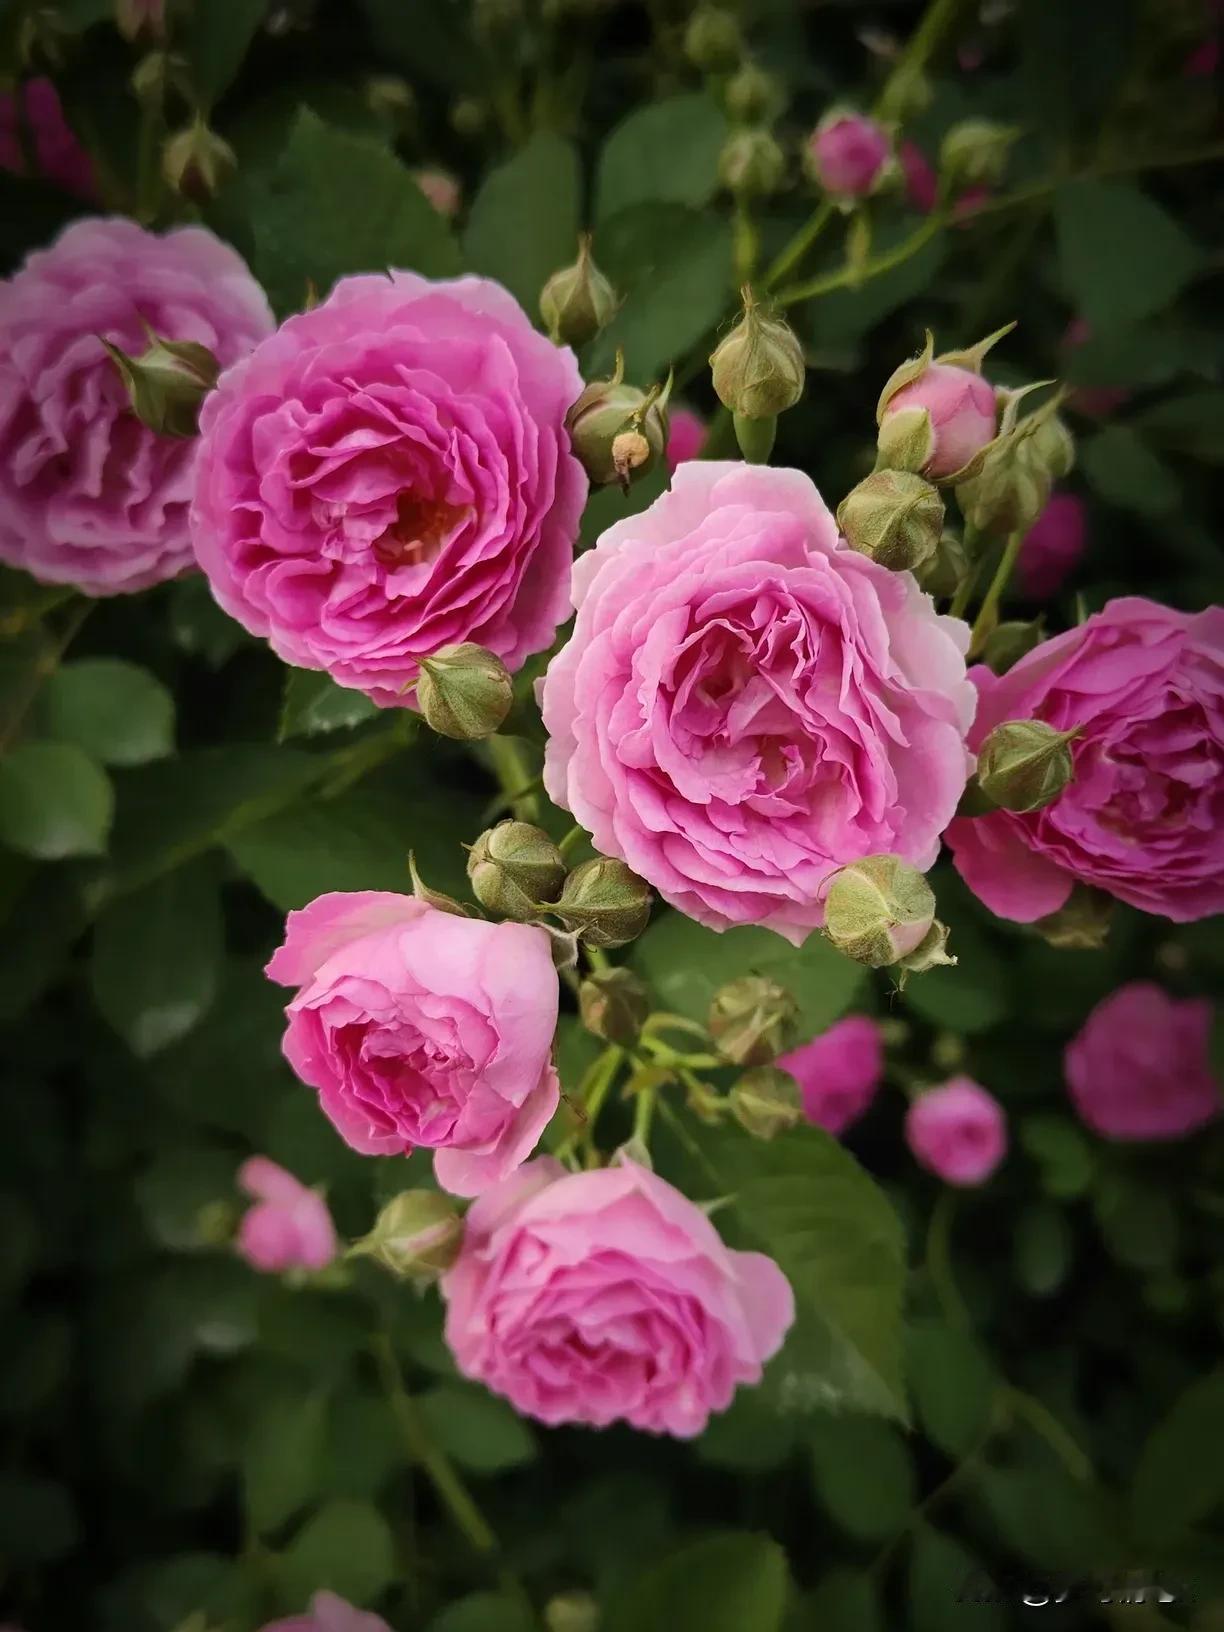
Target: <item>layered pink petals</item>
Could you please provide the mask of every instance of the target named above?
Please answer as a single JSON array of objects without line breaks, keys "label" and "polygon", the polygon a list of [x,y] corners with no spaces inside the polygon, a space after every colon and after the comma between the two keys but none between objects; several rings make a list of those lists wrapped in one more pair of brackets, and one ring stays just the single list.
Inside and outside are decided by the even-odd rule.
[{"label": "layered pink petals", "polygon": [[853,199],[865,197],[874,190],[891,157],[891,144],[887,132],[875,121],[860,114],[848,113],[822,124],[808,141],[808,158],[812,171],[826,191],[838,198]]},{"label": "layered pink petals", "polygon": [[1224,910],[1224,609],[1186,615],[1140,598],[1120,598],[1076,628],[1043,644],[999,678],[982,668],[972,671],[981,698],[972,740],[975,747],[998,722],[1036,717],[1060,730],[1082,728],[1072,745],[1075,779],[1057,799],[1037,812],[957,819],[947,831],[958,870],[986,905],[1001,916],[1029,923],[1062,906],[1076,881],[1093,885],[1140,909],[1184,923]]},{"label": "layered pink petals", "polygon": [[509,1399],[517,1410],[550,1424],[579,1423],[601,1427],[621,1419],[640,1429],[688,1438],[701,1432],[711,1412],[726,1409],[738,1384],[759,1382],[762,1365],[779,1347],[795,1313],[790,1286],[771,1258],[727,1249],[706,1214],[661,1178],[631,1162],[571,1175],[552,1159],[543,1157],[479,1199],[467,1214],[463,1249],[441,1284],[447,1304],[446,1337],[461,1371]]},{"label": "layered pink petals", "polygon": [[798,943],[823,920],[823,887],[836,868],[865,855],[893,851],[925,871],[964,788],[970,761],[964,742],[975,700],[964,671],[965,624],[939,615],[908,573],[891,573],[846,547],[810,478],[795,470],[696,461],[679,467],[670,490],[642,514],[614,525],[574,567],[578,615],[572,639],[551,662],[539,695],[549,735],[544,780],[553,800],[574,812],[601,852],[621,857],[676,907],[710,927],[763,923]]},{"label": "layered pink petals", "polygon": [[1106,1138],[1121,1140],[1164,1140],[1182,1137],[1206,1125],[1221,1113],[1223,1086],[1213,1077],[1208,1056],[1213,1009],[1207,1000],[1175,1000],[1154,983],[1133,982],[1116,990],[1094,1008],[1065,1052],[1064,1069],[1072,1100],[1085,1123]]},{"label": "layered pink petals", "polygon": [[546,933],[537,927],[463,918],[389,891],[327,894],[288,918],[285,941],[268,965],[269,978],[301,987],[288,1008],[284,1055],[301,1080],[319,1091],[321,1107],[350,1147],[369,1155],[405,1154],[418,1147],[434,1148],[437,1180],[452,1192],[470,1196],[502,1179],[530,1155],[559,1101],[559,1088],[550,1057],[558,1010],[558,983]]},{"label": "layered pink petals", "polygon": [[929,365],[918,378],[901,387],[888,401],[886,416],[913,409],[924,409],[929,413],[933,438],[932,450],[924,469],[926,474],[940,479],[958,472],[995,437],[998,417],[994,388],[985,378],[968,368],[935,362]]},{"label": "layered pink petals", "polygon": [[267,300],[238,255],[204,228],[187,227],[160,236],[122,219],[90,219],[71,224],[48,250],[32,254],[15,277],[0,286],[0,558],[46,582],[71,583],[96,596],[133,591],[178,574],[192,563],[187,516],[196,459],[196,442],[161,436],[144,427],[131,412],[124,387],[99,335],[135,356],[147,349],[146,323],[165,338],[202,342],[225,366],[246,353],[274,326]]},{"label": "layered pink petals", "polygon": [[269,1158],[255,1156],[244,1163],[238,1174],[239,1185],[257,1202],[243,1216],[237,1238],[238,1251],[255,1269],[277,1273],[293,1268],[319,1270],[333,1261],[337,1252],[336,1235],[325,1200]]},{"label": "layered pink petals", "polygon": [[265,1626],[261,1632],[391,1632],[386,1622],[376,1615],[359,1610],[329,1591],[321,1591],[315,1595],[306,1614],[283,1619]]},{"label": "layered pink petals", "polygon": [[837,1136],[865,1113],[876,1093],[883,1075],[884,1051],[878,1023],[864,1015],[850,1015],[834,1023],[828,1030],[800,1047],[779,1057],[776,1064],[798,1081],[806,1119]]},{"label": "layered pink petals", "polygon": [[420,658],[452,642],[473,641],[495,652],[512,669],[549,644],[567,612],[567,577],[587,484],[564,429],[564,415],[583,386],[573,356],[534,331],[522,310],[499,285],[472,276],[439,283],[399,271],[343,279],[323,304],[289,320],[242,365],[228,372],[203,408],[200,471],[191,521],[198,558],[221,605],[290,664],[323,670],[384,706],[409,705]]}]

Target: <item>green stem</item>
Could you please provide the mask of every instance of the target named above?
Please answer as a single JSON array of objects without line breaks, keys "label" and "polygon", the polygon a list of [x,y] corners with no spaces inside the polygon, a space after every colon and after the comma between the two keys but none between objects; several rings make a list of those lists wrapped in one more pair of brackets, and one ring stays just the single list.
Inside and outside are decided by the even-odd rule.
[{"label": "green stem", "polygon": [[795,270],[838,213],[832,202],[825,200],[773,261],[761,281],[763,289],[770,290]]},{"label": "green stem", "polygon": [[805,282],[786,286],[777,292],[776,305],[786,307],[848,287],[858,288],[874,277],[884,274],[903,264],[939,234],[949,222],[946,216],[934,213],[927,217],[915,232],[899,244],[860,265],[844,265],[837,270]]},{"label": "green stem", "polygon": [[624,1054],[619,1045],[609,1045],[585,1073],[574,1098],[585,1114],[585,1122],[563,1141],[556,1151],[557,1158],[564,1161],[580,1142],[593,1146],[597,1119],[617,1076]]},{"label": "green stem", "polygon": [[1074,1478],[1080,1481],[1092,1480],[1093,1472],[1091,1461],[1069,1432],[1039,1399],[1009,1384],[1004,1384],[1002,1392],[1004,1401],[1016,1415],[1024,1419],[1028,1424],[1047,1444]]},{"label": "green stem", "polygon": [[648,1149],[651,1126],[658,1097],[658,1086],[641,1090],[636,1097],[632,1135],[633,1139]]},{"label": "green stem", "polygon": [[1005,591],[1021,547],[1024,535],[1020,529],[1011,534],[973,624],[969,650],[969,657],[977,656],[996,624],[999,604]]},{"label": "green stem", "polygon": [[558,844],[558,849],[563,858],[567,857],[572,850],[581,840],[585,835],[585,830],[578,824],[574,824],[563,837]]},{"label": "green stem", "polygon": [[911,1512],[901,1530],[886,1543],[867,1568],[867,1575],[879,1575],[884,1571],[897,1549],[914,1528],[963,1483],[968,1476],[976,1472],[991,1439],[998,1429],[1003,1413],[1000,1402],[996,1400],[978,1440],[966,1454]]},{"label": "green stem", "polygon": [[963,618],[974,592],[982,564],[980,559],[974,559],[981,546],[981,540],[976,529],[966,522],[964,533],[965,552],[970,561],[969,569],[956,591],[949,608],[949,615]]},{"label": "green stem", "polygon": [[539,812],[539,804],[534,788],[538,779],[533,780],[520,742],[516,738],[495,734],[485,740],[484,744],[507,805],[517,819],[529,822],[535,821]]},{"label": "green stem", "polygon": [[929,1222],[926,1247],[926,1269],[945,1317],[949,1324],[963,1330],[968,1330],[972,1324],[966,1307],[959,1293],[951,1267],[951,1233],[957,1199],[956,1191],[946,1186],[941,1192],[933,1208]]}]

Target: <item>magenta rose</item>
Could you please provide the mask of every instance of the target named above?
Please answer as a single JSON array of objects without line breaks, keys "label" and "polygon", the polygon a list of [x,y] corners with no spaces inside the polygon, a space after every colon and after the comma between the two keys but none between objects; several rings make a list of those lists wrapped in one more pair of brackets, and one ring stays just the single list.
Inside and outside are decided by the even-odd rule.
[{"label": "magenta rose", "polygon": [[187,517],[197,453],[194,441],[163,437],[144,427],[129,408],[127,394],[99,336],[135,355],[149,345],[142,320],[167,339],[200,341],[226,365],[244,354],[274,326],[266,299],[239,256],[204,228],[187,227],[160,236],[122,219],[88,219],[70,225],[49,249],[31,255],[20,272],[0,287],[0,559],[46,582],[69,583],[97,596],[134,591],[179,574],[193,563]]},{"label": "magenta rose", "polygon": [[808,140],[808,165],[815,179],[833,197],[849,201],[864,198],[875,190],[891,161],[892,150],[888,133],[874,120],[856,113],[846,113],[826,119]]},{"label": "magenta rose", "polygon": [[92,160],[67,123],[56,87],[47,77],[37,77],[19,85],[14,92],[0,93],[0,170],[20,176],[30,174],[32,156],[34,179],[42,178],[91,203],[98,195]]},{"label": "magenta rose", "polygon": [[829,1029],[806,1044],[778,1058],[776,1065],[790,1074],[800,1086],[806,1119],[836,1136],[861,1117],[871,1104],[883,1075],[884,1053],[878,1023],[864,1015],[852,1015],[835,1022]]},{"label": "magenta rose", "polygon": [[451,643],[472,641],[494,652],[512,669],[550,644],[567,609],[567,579],[588,481],[570,449],[563,416],[583,387],[573,355],[536,332],[517,303],[498,284],[472,277],[437,283],[399,271],[342,279],[324,303],[292,319],[220,382],[201,413],[202,444],[192,523],[198,558],[222,607],[291,664],[321,670],[384,706],[409,705],[420,659]]},{"label": "magenta rose", "polygon": [[884,419],[904,410],[925,409],[929,415],[933,437],[931,451],[924,466],[924,473],[937,479],[953,476],[996,436],[998,413],[994,389],[988,380],[971,369],[934,361],[914,380],[898,389],[889,399],[884,412]]},{"label": "magenta rose", "polygon": [[763,923],[797,944],[823,921],[823,888],[837,868],[864,856],[892,852],[925,871],[963,791],[970,762],[964,741],[975,701],[963,667],[967,630],[962,621],[940,616],[908,573],[894,573],[846,547],[810,478],[790,469],[699,461],[680,465],[670,489],[643,513],[613,525],[574,568],[576,623],[572,639],[553,659],[539,691],[548,733],[544,780],[551,797],[589,829],[600,852],[621,858],[681,911],[714,928]]},{"label": "magenta rose", "polygon": [[1208,1000],[1176,1000],[1151,982],[1133,982],[1114,991],[1094,1008],[1064,1054],[1064,1070],[1071,1097],[1082,1120],[1103,1137],[1119,1140],[1164,1140],[1180,1138],[1202,1127],[1219,1116],[1223,1089],[1212,1073],[1208,1056],[1213,1008]]},{"label": "magenta rose", "polygon": [[257,1156],[248,1159],[237,1173],[239,1186],[256,1201],[241,1220],[236,1244],[239,1252],[257,1271],[279,1273],[291,1268],[324,1269],[337,1255],[337,1242],[331,1218],[324,1198],[267,1157]]},{"label": "magenta rose", "polygon": [[699,457],[708,435],[708,427],[705,421],[692,410],[682,406],[672,410],[670,414],[666,456],[669,471],[674,473],[678,465]]},{"label": "magenta rose", "polygon": [[928,215],[935,207],[938,200],[938,180],[937,173],[921,147],[910,139],[901,141],[898,151],[898,158],[903,176],[906,200],[914,209]]},{"label": "magenta rose", "polygon": [[1034,599],[1045,600],[1056,594],[1083,554],[1086,540],[1086,513],[1083,501],[1073,494],[1057,493],[1050,498],[1034,524],[1024,536],[1017,564],[1017,573],[1023,593]]},{"label": "magenta rose", "polygon": [[465,918],[391,892],[328,893],[288,917],[285,941],[266,967],[270,979],[300,988],[287,1010],[284,1054],[301,1080],[318,1090],[322,1109],[348,1144],[365,1155],[400,1155],[419,1147],[434,1148],[437,1182],[455,1194],[472,1195],[506,1176],[530,1155],[558,1104],[559,1090],[550,1055],[558,1014],[558,981],[546,932],[538,927]]},{"label": "magenta rose", "polygon": [[727,1249],[706,1213],[661,1178],[632,1162],[572,1175],[551,1157],[539,1158],[478,1200],[468,1212],[461,1254],[440,1284],[447,1305],[445,1335],[460,1371],[509,1399],[518,1411],[549,1424],[578,1423],[602,1428],[621,1419],[640,1429],[688,1438],[701,1433],[711,1413],[728,1407],[737,1385],[758,1383],[763,1363],[778,1349],[795,1313],[790,1285],[776,1264],[764,1255]]},{"label": "magenta rose", "polygon": [[1075,779],[1051,804],[1030,813],[1001,812],[954,821],[947,834],[960,875],[993,912],[1004,918],[1029,923],[1061,908],[1076,881],[1095,886],[1142,910],[1184,923],[1224,910],[1224,608],[1188,615],[1135,596],[1112,601],[1078,627],[1043,643],[1000,677],[981,667],[972,671],[980,699],[972,740],[975,748],[995,725],[1008,720],[1040,719],[1060,730],[1081,728],[1071,745]]},{"label": "magenta rose", "polygon": [[386,1622],[376,1615],[358,1609],[329,1591],[322,1591],[314,1595],[307,1613],[267,1624],[261,1632],[392,1632]]},{"label": "magenta rose", "polygon": [[1007,1130],[1004,1112],[994,1097],[970,1078],[961,1076],[921,1093],[910,1105],[905,1122],[905,1139],[914,1157],[922,1166],[951,1185],[976,1186],[990,1177],[1007,1152]]}]

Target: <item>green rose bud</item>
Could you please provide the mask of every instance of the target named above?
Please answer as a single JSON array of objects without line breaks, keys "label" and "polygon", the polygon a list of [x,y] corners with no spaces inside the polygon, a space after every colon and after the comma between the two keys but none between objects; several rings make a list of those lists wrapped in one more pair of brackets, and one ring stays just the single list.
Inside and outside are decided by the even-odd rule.
[{"label": "green rose bud", "polygon": [[684,36],[684,52],[690,63],[704,73],[717,74],[728,73],[736,67],[742,55],[743,43],[738,20],[730,10],[714,5],[700,5],[691,15]]},{"label": "green rose bud", "polygon": [[618,302],[613,286],[596,265],[591,254],[591,236],[585,233],[580,240],[577,261],[557,271],[546,282],[540,296],[540,311],[553,342],[580,348],[604,328],[616,311]]},{"label": "green rose bud", "polygon": [[481,834],[469,852],[467,870],[475,897],[482,907],[498,916],[523,921],[531,920],[560,894],[566,875],[566,866],[558,848],[546,833],[529,823],[507,819]]},{"label": "green rose bud", "polygon": [[898,990],[903,990],[910,975],[923,973],[937,967],[957,965],[957,958],[947,953],[948,927],[939,920],[934,920],[926,934],[914,949],[900,958],[893,967]]},{"label": "green rose bud", "polygon": [[478,741],[496,732],[508,715],[512,701],[512,680],[499,657],[472,642],[466,642],[443,647],[420,663],[416,689],[417,706],[429,726],[440,735],[463,741]]},{"label": "green rose bud", "polygon": [[450,108],[449,121],[456,134],[467,139],[473,139],[480,136],[488,126],[491,112],[489,105],[484,99],[468,95],[455,98]]},{"label": "green rose bud", "polygon": [[101,339],[125,386],[133,412],[142,423],[160,434],[187,439],[197,434],[199,410],[205,396],[215,385],[220,372],[217,360],[207,348],[197,342],[164,340],[145,324],[150,347],[135,359],[107,340]]},{"label": "green rose bud", "polygon": [[1080,728],[1061,732],[1039,720],[1003,722],[992,729],[978,751],[977,786],[996,807],[1015,812],[1029,812],[1042,808],[1057,798],[1075,777],[1070,743]]},{"label": "green rose bud", "polygon": [[776,78],[753,63],[745,63],[726,82],[723,88],[723,103],[729,117],[738,124],[751,126],[765,123],[776,117],[783,107],[785,99],[781,86]]},{"label": "green rose bud", "polygon": [[672,381],[646,392],[623,381],[623,358],[619,352],[613,377],[589,384],[569,410],[565,421],[574,451],[594,485],[601,486],[616,482],[626,488],[632,480],[652,469],[665,454],[669,425],[667,406]]},{"label": "green rose bud", "polygon": [[970,569],[970,561],[961,535],[945,527],[931,556],[914,571],[921,588],[938,599],[951,599],[956,593]]},{"label": "green rose bud", "polygon": [[371,112],[395,129],[406,129],[416,112],[417,106],[415,94],[407,82],[398,76],[386,75],[375,75],[365,81],[365,101]]},{"label": "green rose bud", "polygon": [[237,160],[233,149],[198,115],[192,124],[169,137],[162,151],[162,173],[167,184],[173,191],[198,203],[204,203],[214,197],[237,168]]},{"label": "green rose bud", "polygon": [[1016,127],[1005,126],[987,120],[967,120],[954,125],[945,135],[940,148],[940,172],[952,190],[994,186],[1001,180],[1006,169],[1011,149],[1020,132]]},{"label": "green rose bud", "polygon": [[587,1592],[573,1591],[557,1595],[546,1604],[544,1610],[544,1621],[547,1632],[599,1632],[601,1617],[598,1602]]},{"label": "green rose bud", "polygon": [[1004,673],[1041,643],[1044,632],[1044,622],[1040,618],[1032,621],[1008,621],[997,625],[988,636],[981,652],[982,661],[998,676]]},{"label": "green rose bud", "polygon": [[651,1010],[651,995],[644,983],[627,968],[617,967],[595,971],[583,980],[579,989],[579,1012],[584,1027],[598,1038],[627,1047],[634,1045]]},{"label": "green rose bud", "polygon": [[747,1067],[767,1064],[793,1042],[799,1011],[794,998],[784,987],[766,977],[746,976],[727,983],[716,992],[711,1004],[707,1025],[721,1055],[734,1064]]},{"label": "green rose bud", "polygon": [[437,1191],[416,1190],[400,1193],[381,1209],[372,1230],[349,1249],[349,1256],[367,1256],[373,1258],[394,1275],[422,1287],[434,1283],[455,1261],[462,1243],[463,1223],[449,1196]]},{"label": "green rose bud", "polygon": [[645,927],[650,915],[651,897],[649,886],[617,858],[597,857],[579,865],[567,877],[559,899],[553,909],[567,928],[579,934],[587,946],[597,948],[615,948],[635,939]]},{"label": "green rose bud", "polygon": [[837,872],[829,883],[825,900],[825,935],[842,954],[871,967],[885,967],[915,952],[934,925],[935,897],[924,876],[896,855],[886,854],[860,859]]},{"label": "green rose bud", "polygon": [[766,197],[778,191],[785,177],[786,162],[783,150],[769,131],[761,128],[748,128],[733,131],[724,145],[719,160],[719,176],[723,186],[734,195],[746,199]]},{"label": "green rose bud", "polygon": [[769,1064],[747,1071],[731,1088],[727,1101],[732,1115],[747,1132],[755,1137],[768,1140],[804,1121],[800,1091],[796,1080],[788,1073]]},{"label": "green rose bud", "polygon": [[888,469],[875,471],[856,486],[842,502],[837,511],[837,524],[852,548],[893,571],[919,569],[934,556],[941,537],[945,506],[937,489],[921,477],[903,470]]},{"label": "green rose bud", "polygon": [[769,419],[793,406],[801,398],[805,380],[805,366],[800,342],[784,319],[762,313],[749,288],[743,290],[744,310],[739,322],[722,340],[710,357],[714,387],[721,402],[732,412],[747,419]]},{"label": "green rose bud", "polygon": [[1033,928],[1050,945],[1058,949],[1099,950],[1105,945],[1114,915],[1115,901],[1100,889],[1076,883],[1063,906],[1035,922]]}]

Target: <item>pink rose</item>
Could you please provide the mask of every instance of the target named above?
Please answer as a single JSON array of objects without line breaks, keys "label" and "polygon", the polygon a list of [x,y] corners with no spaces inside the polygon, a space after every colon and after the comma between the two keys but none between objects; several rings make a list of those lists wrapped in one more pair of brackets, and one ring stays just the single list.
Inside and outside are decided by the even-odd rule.
[{"label": "pink rose", "polygon": [[865,1015],[851,1015],[834,1023],[829,1029],[806,1044],[780,1057],[776,1063],[799,1083],[807,1119],[836,1136],[861,1117],[872,1102],[883,1074],[883,1047],[877,1023]]},{"label": "pink rose", "polygon": [[704,420],[689,408],[679,407],[670,412],[666,457],[669,469],[673,474],[679,464],[699,457],[708,435],[708,428]]},{"label": "pink rose", "polygon": [[929,364],[918,377],[891,395],[884,412],[885,419],[902,410],[925,409],[929,413],[933,435],[932,448],[923,473],[936,479],[950,476],[962,469],[996,435],[998,415],[994,389],[990,382],[969,368],[936,362]]},{"label": "pink rose", "polygon": [[359,1610],[329,1591],[321,1591],[313,1597],[309,1610],[305,1615],[279,1620],[264,1627],[261,1632],[392,1632],[386,1622],[376,1615]]},{"label": "pink rose", "polygon": [[1134,906],[1183,923],[1224,910],[1224,608],[1187,615],[1135,596],[1115,600],[1078,627],[1041,644],[1001,677],[977,667],[972,674],[980,699],[972,740],[975,747],[997,723],[1038,718],[1060,730],[1082,728],[1072,745],[1075,779],[1050,805],[1022,815],[1005,811],[954,821],[947,834],[959,872],[974,892],[999,916],[1029,923],[1062,907],[1076,881],[1097,887]]},{"label": "pink rose", "polygon": [[327,893],[288,917],[285,941],[266,967],[270,979],[301,988],[288,1007],[284,1054],[299,1077],[319,1091],[321,1107],[349,1146],[367,1155],[405,1155],[418,1146],[434,1149],[438,1183],[455,1194],[472,1195],[503,1178],[529,1156],[558,1104],[559,1089],[550,1054],[558,1013],[558,981],[546,932],[536,926],[463,918],[394,892]]},{"label": "pink rose", "polygon": [[15,93],[0,93],[0,170],[20,176],[30,173],[29,156],[34,160],[33,179],[44,178],[66,191],[92,203],[97,197],[97,187],[92,161],[68,125],[57,90],[51,80],[40,76],[18,86]]},{"label": "pink rose", "polygon": [[964,672],[965,624],[939,615],[908,573],[893,573],[846,547],[810,478],[795,470],[698,460],[679,466],[670,489],[642,513],[615,524],[574,567],[577,620],[572,639],[553,659],[539,690],[548,742],[544,777],[550,796],[588,828],[599,851],[622,858],[679,910],[714,928],[763,923],[798,944],[822,921],[824,884],[839,867],[864,856],[892,852],[925,871],[963,790],[970,762],[964,742],[975,700]]},{"label": "pink rose", "polygon": [[1082,1120],[1103,1137],[1121,1140],[1173,1140],[1195,1131],[1216,1118],[1221,1111],[1221,1087],[1211,1072],[1208,1050],[1213,1011],[1208,1000],[1175,1000],[1154,983],[1133,982],[1116,990],[1096,1006],[1064,1053],[1064,1070],[1072,1099]]},{"label": "pink rose", "polygon": [[994,1097],[968,1077],[960,1076],[923,1093],[911,1103],[905,1121],[905,1139],[912,1154],[921,1165],[949,1184],[972,1187],[985,1181],[1003,1159],[1008,1145],[1005,1115]]},{"label": "pink rose", "polygon": [[454,175],[440,168],[432,167],[420,167],[412,171],[413,178],[422,193],[435,211],[449,220],[459,214],[462,198],[460,183]]},{"label": "pink rose", "polygon": [[849,200],[861,199],[874,191],[891,159],[891,144],[887,132],[875,121],[860,114],[849,113],[834,117],[817,128],[808,141],[808,164],[816,180],[834,198]]},{"label": "pink rose", "polygon": [[[1078,411],[1091,418],[1105,418],[1127,402],[1132,394],[1125,387],[1095,386],[1079,386],[1070,393],[1070,402]],[[1081,315],[1070,322],[1062,337],[1062,349],[1068,358],[1092,338],[1092,328]]]},{"label": "pink rose", "polygon": [[242,1218],[237,1239],[238,1252],[258,1271],[278,1273],[290,1268],[322,1269],[332,1262],[337,1252],[336,1235],[325,1200],[269,1158],[258,1156],[248,1159],[238,1172],[238,1184],[257,1201]]},{"label": "pink rose", "polygon": [[435,283],[408,272],[343,278],[320,306],[293,318],[220,382],[201,413],[202,447],[191,523],[198,557],[221,606],[292,665],[322,670],[385,706],[410,705],[419,659],[448,644],[471,640],[493,651],[512,669],[550,644],[567,611],[566,584],[588,481],[570,450],[563,416],[583,387],[573,355],[535,332],[516,302],[496,283],[471,277]]},{"label": "pink rose", "polygon": [[1047,600],[1057,592],[1082,555],[1086,540],[1086,511],[1082,500],[1073,494],[1057,493],[1052,496],[1024,538],[1017,564],[1017,573],[1023,593],[1032,599]]},{"label": "pink rose", "polygon": [[12,279],[0,286],[0,558],[46,582],[70,583],[95,596],[134,591],[183,572],[193,561],[186,520],[196,458],[195,442],[158,436],[134,418],[122,383],[98,336],[135,355],[148,348],[142,318],[166,338],[202,342],[225,364],[246,353],[274,324],[266,299],[238,255],[204,228],[187,227],[159,236],[121,219],[88,219],[71,224],[48,250],[34,253]]},{"label": "pink rose", "polygon": [[795,1313],[790,1285],[771,1258],[727,1249],[706,1214],[663,1179],[631,1162],[573,1175],[547,1156],[536,1160],[479,1199],[468,1212],[461,1255],[440,1282],[447,1306],[445,1336],[461,1372],[509,1399],[517,1410],[549,1424],[579,1423],[602,1428],[621,1419],[640,1429],[687,1438],[700,1434],[712,1412],[727,1408],[738,1384],[759,1382],[762,1365],[779,1347]]},{"label": "pink rose", "polygon": [[904,179],[906,199],[913,208],[926,215],[935,208],[938,197],[938,180],[936,171],[921,148],[913,140],[906,139],[901,142],[898,151],[898,158]]}]

